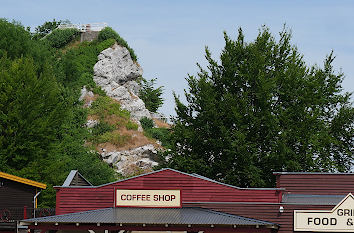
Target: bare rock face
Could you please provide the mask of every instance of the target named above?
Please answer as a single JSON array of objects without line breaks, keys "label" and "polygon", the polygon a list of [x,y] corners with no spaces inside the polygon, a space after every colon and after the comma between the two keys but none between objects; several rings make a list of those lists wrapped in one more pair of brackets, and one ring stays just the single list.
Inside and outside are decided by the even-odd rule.
[{"label": "bare rock face", "polygon": [[[114,46],[103,51],[98,56],[98,61],[94,67],[94,75],[93,79],[97,85],[101,87],[106,93],[110,97],[116,100],[121,104],[121,108],[129,111],[132,118],[138,123],[142,117],[152,118],[150,112],[146,109],[145,104],[138,96],[141,86],[135,81],[142,76],[143,71],[141,67],[131,59],[129,51],[125,47],[115,44]],[[128,150],[114,151],[107,151],[106,148],[102,148],[100,153],[103,160],[113,167],[116,171],[124,176],[130,176],[138,173],[151,171],[154,166],[159,165],[156,161],[157,150],[153,144],[149,144]],[[86,126],[90,128],[94,127],[99,122],[96,120],[88,120]],[[91,94],[85,89],[83,89],[81,99],[89,99]],[[138,129],[142,130],[141,125]]]},{"label": "bare rock face", "polygon": [[141,76],[143,72],[142,68],[131,60],[129,51],[126,48],[116,44],[112,47],[102,51],[98,57],[98,61],[94,67],[94,80],[98,86],[99,86],[105,91],[107,95],[119,101],[122,108],[128,110],[131,114],[132,118],[139,120],[143,117],[152,118],[144,103],[138,96],[140,88],[136,81]]},{"label": "bare rock face", "polygon": [[153,145],[149,144],[144,146],[143,146],[129,150],[119,151],[107,152],[109,153],[103,152],[101,155],[104,161],[114,167],[116,171],[124,176],[128,176],[134,173],[136,168],[146,172],[152,170],[152,167],[159,164],[153,160],[157,156],[157,152]]}]

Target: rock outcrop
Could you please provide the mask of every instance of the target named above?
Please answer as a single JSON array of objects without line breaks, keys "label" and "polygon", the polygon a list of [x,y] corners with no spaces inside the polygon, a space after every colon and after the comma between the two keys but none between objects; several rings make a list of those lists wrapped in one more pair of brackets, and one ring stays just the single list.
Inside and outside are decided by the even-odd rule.
[{"label": "rock outcrop", "polygon": [[158,163],[154,161],[157,155],[157,151],[151,143],[147,145],[143,146],[129,150],[119,151],[107,152],[109,153],[103,152],[101,155],[103,160],[115,168],[117,172],[124,176],[128,176],[133,174],[131,173],[136,173],[137,168],[143,172],[147,172],[152,170],[152,167],[158,165]]},{"label": "rock outcrop", "polygon": [[[131,59],[130,53],[125,47],[115,44],[115,45],[101,52],[98,57],[98,61],[94,67],[94,82],[103,89],[108,96],[116,100],[120,103],[122,109],[129,110],[132,119],[140,124],[139,121],[142,117],[152,118],[151,113],[147,110],[143,101],[138,96],[141,86],[135,81],[142,76],[143,71],[141,67]],[[153,166],[159,165],[156,161],[157,150],[154,145],[150,141],[145,144],[144,140],[139,140],[138,147],[127,150],[112,150],[112,148],[100,148],[99,150],[103,160],[112,166],[116,171],[124,176],[130,176],[138,173],[151,171]],[[85,100],[85,106],[90,106],[92,101],[90,99],[93,94],[84,88],[81,93],[80,100]],[[87,122],[86,127],[91,128],[98,124],[100,120],[90,119]],[[141,136],[145,137],[141,132]]]},{"label": "rock outcrop", "polygon": [[98,57],[98,61],[94,67],[94,80],[98,86],[99,86],[105,91],[107,95],[115,99],[121,103],[121,107],[129,111],[133,119],[139,120],[143,117],[151,118],[150,112],[146,108],[144,103],[138,96],[140,88],[136,81],[140,76],[141,78],[143,72],[142,68],[131,59],[129,51],[124,47],[116,44],[112,47],[102,51]]}]

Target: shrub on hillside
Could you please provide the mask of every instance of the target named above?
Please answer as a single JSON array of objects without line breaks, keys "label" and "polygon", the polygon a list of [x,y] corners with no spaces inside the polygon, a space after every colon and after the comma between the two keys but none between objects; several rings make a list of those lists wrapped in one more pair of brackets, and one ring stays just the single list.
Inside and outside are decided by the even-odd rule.
[{"label": "shrub on hillside", "polygon": [[45,38],[46,42],[47,40],[49,44],[51,47],[57,48],[60,48],[64,46],[73,40],[75,37],[79,35],[79,31],[76,29],[71,28],[69,29],[57,29],[52,31],[52,33],[48,34]]},{"label": "shrub on hillside", "polygon": [[145,131],[144,135],[150,138],[153,138],[159,140],[164,147],[169,148],[171,144],[170,135],[170,130],[166,128],[152,128],[145,130]]},{"label": "shrub on hillside", "polygon": [[134,61],[137,61],[137,56],[136,56],[134,51],[122,37],[110,27],[107,27],[100,31],[100,32],[98,36],[98,41],[103,41],[109,39],[115,39],[118,44],[127,48],[130,53],[131,57]]},{"label": "shrub on hillside", "polygon": [[147,80],[143,78],[141,78],[140,82],[141,88],[139,92],[139,96],[144,102],[147,109],[152,112],[157,112],[157,111],[163,104],[164,100],[161,96],[163,93],[163,86],[157,87],[159,88],[154,88],[155,83],[156,81],[156,77],[155,79]]},{"label": "shrub on hillside", "polygon": [[136,123],[129,120],[126,125],[126,129],[131,130],[138,130],[138,126],[139,127],[137,123],[136,125]]},{"label": "shrub on hillside", "polygon": [[131,118],[130,117],[130,113],[126,110],[121,109],[120,104],[109,97],[107,96],[99,96],[92,104],[90,109],[89,110],[89,114],[94,115],[98,115],[101,119],[105,117],[105,115],[114,115],[127,119]]},{"label": "shrub on hillside", "polygon": [[[91,42],[83,42],[77,47],[72,48],[67,51],[62,58],[64,73],[65,71],[65,76],[63,82],[65,86],[75,90],[78,99],[80,94],[80,90],[84,85],[88,85],[90,88],[95,89],[96,85],[92,78],[93,76],[93,67],[97,61],[97,57],[100,52],[105,49],[111,46],[115,43],[114,39],[110,39],[100,42],[95,41]],[[96,89],[96,91],[103,95],[103,92]]]},{"label": "shrub on hillside", "polygon": [[129,135],[121,135],[118,131],[114,131],[112,132],[107,132],[104,134],[96,138],[96,142],[99,143],[104,143],[109,142],[116,146],[120,147],[125,145],[130,139],[131,141],[131,136]]},{"label": "shrub on hillside", "polygon": [[149,118],[145,117],[144,117],[140,119],[140,122],[143,129],[145,130],[153,128],[155,125],[153,120]]}]

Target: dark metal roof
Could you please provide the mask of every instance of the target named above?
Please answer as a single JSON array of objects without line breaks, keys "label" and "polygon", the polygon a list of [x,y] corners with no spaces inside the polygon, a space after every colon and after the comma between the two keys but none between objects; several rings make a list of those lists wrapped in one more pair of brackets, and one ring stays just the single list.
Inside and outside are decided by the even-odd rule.
[{"label": "dark metal roof", "polygon": [[261,226],[276,227],[277,224],[265,221],[242,217],[212,210],[195,207],[185,207],[183,208],[110,208],[60,215],[52,216],[22,220],[20,225],[28,225],[32,223],[59,223],[57,224],[66,223],[95,223],[138,224],[164,224],[189,225],[187,224],[196,225],[208,225],[212,224],[217,225],[231,225],[254,226]]},{"label": "dark metal roof", "polygon": [[284,194],[282,199],[282,203],[293,204],[305,204],[324,205],[336,205],[347,195],[317,195],[297,194]]}]

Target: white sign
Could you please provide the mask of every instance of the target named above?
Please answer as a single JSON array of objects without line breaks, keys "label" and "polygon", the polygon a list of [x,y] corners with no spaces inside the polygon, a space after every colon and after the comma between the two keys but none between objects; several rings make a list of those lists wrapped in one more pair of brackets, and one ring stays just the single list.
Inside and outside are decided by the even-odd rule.
[{"label": "white sign", "polygon": [[128,190],[116,189],[116,206],[127,207],[181,207],[181,190]]},{"label": "white sign", "polygon": [[327,211],[321,210],[294,210],[294,231],[309,231],[332,232],[354,232],[354,197],[350,192],[340,203],[331,210]]}]

